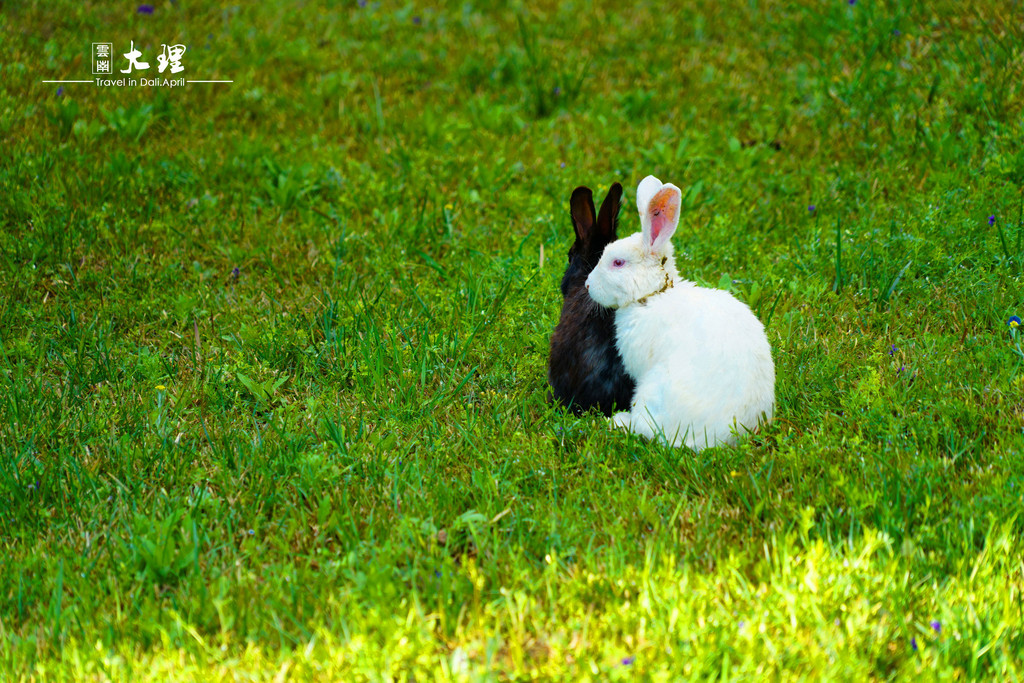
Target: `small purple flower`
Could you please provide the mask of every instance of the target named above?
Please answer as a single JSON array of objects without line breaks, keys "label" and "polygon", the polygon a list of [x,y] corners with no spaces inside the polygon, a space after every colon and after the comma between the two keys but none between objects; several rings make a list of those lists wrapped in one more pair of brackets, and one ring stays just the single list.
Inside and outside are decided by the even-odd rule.
[{"label": "small purple flower", "polygon": [[235,266],[232,271],[232,278],[236,280],[240,277],[239,276],[240,271],[239,267]]},{"label": "small purple flower", "polygon": [[564,168],[566,167],[566,163],[565,162],[561,162],[560,164],[560,168]]},{"label": "small purple flower", "polygon": [[367,0],[358,0],[358,6],[361,8],[365,8],[367,5]]},{"label": "small purple flower", "polygon": [[623,666],[628,666],[633,664],[635,660],[635,656],[630,656],[623,658],[621,661]]},{"label": "small purple flower", "polygon": [[255,535],[255,533],[254,529],[249,529],[248,531],[248,535],[251,536]]},{"label": "small purple flower", "polygon": [[814,213],[816,210],[816,205],[811,204],[811,205],[808,206],[808,212],[810,213]]},{"label": "small purple flower", "polygon": [[553,93],[556,97],[557,96],[561,94],[561,90],[560,86],[555,86],[553,89]]},{"label": "small purple flower", "polygon": [[59,86],[56,92],[56,96],[61,97],[59,96],[63,96],[64,91],[63,86]]},{"label": "small purple flower", "polygon": [[137,9],[137,13],[141,14],[150,15],[154,14],[154,6],[149,4],[140,4]]},{"label": "small purple flower", "polygon": [[1007,324],[1011,329],[1015,329],[1019,328],[1022,324],[1021,318],[1015,315],[1010,317],[1007,322]]},{"label": "small purple flower", "polygon": [[896,345],[894,344],[890,346],[889,355],[893,356],[898,349]]},{"label": "small purple flower", "polygon": [[897,37],[901,35],[901,33],[899,29],[893,29],[893,35]]},{"label": "small purple flower", "polygon": [[913,650],[916,651],[918,650],[918,646],[915,637],[911,637],[911,645]]},{"label": "small purple flower", "polygon": [[988,218],[988,222],[991,228],[992,225],[993,226],[996,221],[996,216],[991,214]]},{"label": "small purple flower", "polygon": [[421,25],[422,21],[421,17],[417,15],[418,16],[414,16],[412,20],[413,24],[417,25]]},{"label": "small purple flower", "polygon": [[897,374],[902,373],[904,370],[905,372],[905,365],[900,365],[902,366],[898,369]]},{"label": "small purple flower", "polygon": [[852,6],[853,5],[856,3],[856,0],[848,0],[848,4]]},{"label": "small purple flower", "polygon": [[937,633],[941,633],[941,623],[937,620],[932,620],[930,623],[931,628]]}]

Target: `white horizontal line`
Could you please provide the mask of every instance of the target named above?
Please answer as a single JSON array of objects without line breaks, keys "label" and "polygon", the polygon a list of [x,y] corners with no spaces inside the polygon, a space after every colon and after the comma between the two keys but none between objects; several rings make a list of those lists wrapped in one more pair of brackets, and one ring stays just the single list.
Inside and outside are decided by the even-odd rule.
[{"label": "white horizontal line", "polygon": [[[92,80],[43,80],[42,83],[90,83],[95,82]],[[190,80],[186,83],[233,83],[233,80]]]}]

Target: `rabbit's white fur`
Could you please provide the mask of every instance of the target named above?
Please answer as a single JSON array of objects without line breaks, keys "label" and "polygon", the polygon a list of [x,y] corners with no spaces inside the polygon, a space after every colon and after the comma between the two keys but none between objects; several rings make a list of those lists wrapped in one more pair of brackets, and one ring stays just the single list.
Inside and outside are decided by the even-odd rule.
[{"label": "rabbit's white fur", "polygon": [[774,408],[774,364],[763,326],[747,306],[723,290],[703,288],[678,277],[670,237],[678,225],[681,191],[648,175],[638,188],[637,202],[643,231],[609,244],[586,283],[591,297],[600,304],[615,309],[616,343],[626,370],[637,382],[631,411],[614,414],[612,422],[648,438],[663,437],[674,446],[685,445],[698,451],[707,446],[735,442],[736,436],[772,419]]}]

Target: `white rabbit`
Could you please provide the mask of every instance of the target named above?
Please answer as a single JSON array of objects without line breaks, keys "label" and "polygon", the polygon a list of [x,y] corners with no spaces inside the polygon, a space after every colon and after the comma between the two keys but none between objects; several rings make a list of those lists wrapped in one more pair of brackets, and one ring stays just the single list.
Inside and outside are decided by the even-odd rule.
[{"label": "white rabbit", "polygon": [[612,423],[649,438],[662,437],[674,446],[685,445],[698,451],[707,446],[735,442],[736,436],[770,421],[773,417],[775,372],[770,347],[762,324],[747,306],[723,290],[703,288],[678,277],[670,239],[678,224],[681,198],[680,188],[648,175],[637,188],[637,203],[643,231],[609,244],[585,285],[596,303],[615,309],[616,344],[627,372],[637,381],[631,411],[613,414]]}]

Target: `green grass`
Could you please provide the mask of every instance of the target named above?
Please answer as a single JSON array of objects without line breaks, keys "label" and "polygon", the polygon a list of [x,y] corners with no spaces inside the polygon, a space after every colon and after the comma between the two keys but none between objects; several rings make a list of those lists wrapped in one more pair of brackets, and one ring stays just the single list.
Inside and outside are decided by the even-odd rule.
[{"label": "green grass", "polygon": [[[0,653],[2,680],[463,680],[900,679],[1021,680],[1024,670],[1024,356],[1006,321],[1024,310],[1024,78],[1021,3],[692,2],[674,9],[651,3],[406,4],[325,2],[212,4],[181,0],[138,15],[135,3],[5,3],[0,14]],[[597,416],[578,419],[545,404],[547,343],[560,309],[558,286],[571,235],[566,202],[575,185],[634,187],[648,173],[685,188],[684,216],[675,241],[684,276],[735,291],[766,322],[777,365],[777,420],[758,437],[696,455],[614,432]],[[132,39],[153,63],[161,43],[185,43],[185,76],[234,80],[171,90],[43,84],[42,79],[90,78],[90,43],[110,40],[121,53]],[[624,211],[623,234],[638,228],[631,203]]]}]

